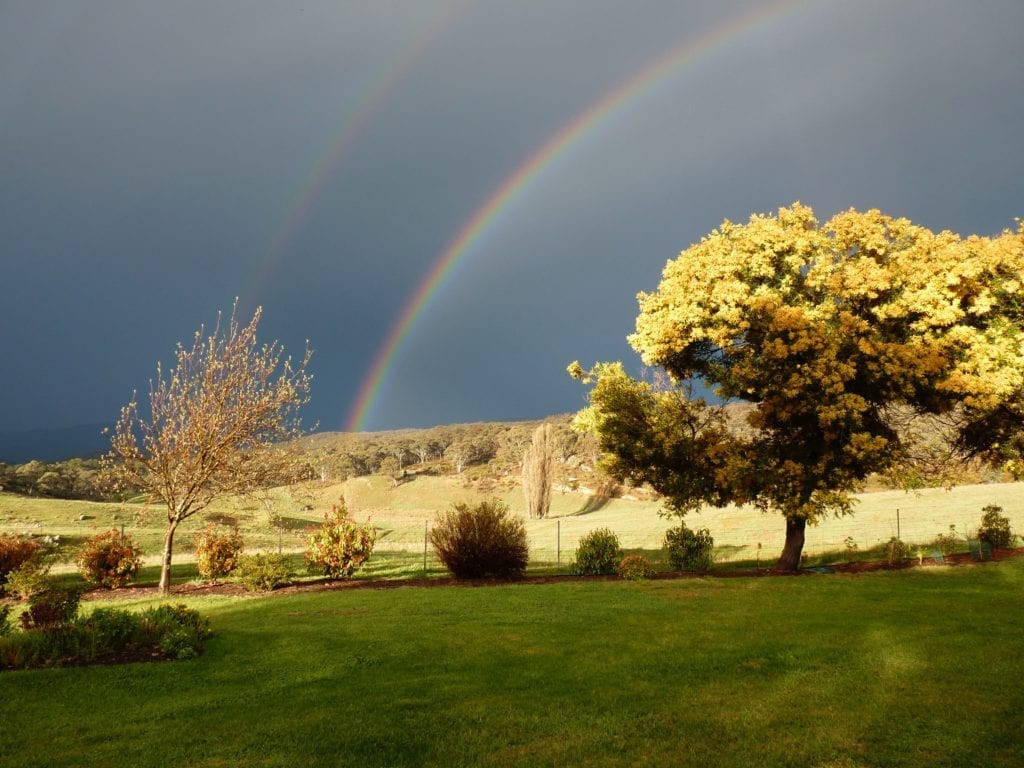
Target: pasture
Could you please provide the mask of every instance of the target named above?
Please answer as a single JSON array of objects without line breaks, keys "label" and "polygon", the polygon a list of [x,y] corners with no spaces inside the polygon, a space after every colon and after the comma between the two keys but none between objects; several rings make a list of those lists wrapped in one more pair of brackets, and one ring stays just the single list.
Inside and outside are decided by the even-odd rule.
[{"label": "pasture", "polygon": [[204,656],[192,661],[0,673],[0,764],[10,768],[108,765],[267,766],[810,766],[840,768],[867,766],[1018,766],[1024,763],[1021,612],[1024,607],[1024,558],[980,565],[852,575],[579,582],[481,587],[406,587],[189,601],[211,619],[215,633]]},{"label": "pasture", "polygon": [[[376,553],[392,555],[391,564],[377,563],[377,575],[408,575],[422,559],[425,529],[440,511],[455,501],[472,502],[498,495],[517,513],[526,515],[521,490],[511,482],[483,490],[456,477],[417,475],[397,486],[384,476],[359,477],[337,484],[315,484],[275,489],[261,499],[226,499],[181,526],[175,540],[176,579],[187,577],[194,532],[209,520],[240,525],[249,551],[267,550],[302,551],[306,527],[317,524],[331,504],[344,494],[351,514],[358,520],[369,518],[381,531]],[[898,535],[909,544],[926,544],[954,525],[962,537],[976,529],[985,504],[1000,504],[1016,532],[1024,532],[1024,483],[991,483],[909,493],[885,490],[859,494],[854,516],[825,520],[808,529],[805,550],[809,563],[827,554],[847,557],[847,542],[853,542],[861,553]],[[653,560],[661,560],[662,534],[674,522],[659,515],[660,502],[642,498],[610,498],[569,491],[555,493],[549,518],[526,521],[533,567],[547,570],[568,565],[579,538],[595,528],[607,527],[617,533],[624,548],[641,551]],[[60,535],[69,557],[74,545],[95,532],[123,525],[147,554],[150,565],[157,562],[166,523],[161,508],[139,504],[112,504],[25,497],[0,493],[0,532]],[[780,516],[746,508],[731,508],[707,509],[686,519],[691,528],[707,527],[714,536],[719,564],[771,564],[782,549],[785,524]],[[270,526],[268,511],[278,515],[279,527]],[[428,552],[428,570],[436,570],[436,563]]]}]

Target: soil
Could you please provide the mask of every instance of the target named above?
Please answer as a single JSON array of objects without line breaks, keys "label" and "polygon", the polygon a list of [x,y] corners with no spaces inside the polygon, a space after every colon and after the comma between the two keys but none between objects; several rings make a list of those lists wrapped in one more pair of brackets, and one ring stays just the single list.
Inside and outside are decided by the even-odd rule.
[{"label": "soil", "polygon": [[[470,588],[512,584],[527,585],[592,581],[618,581],[619,576],[540,575],[523,577],[512,581],[494,579],[457,580],[452,577],[431,578],[338,580],[322,579],[295,582],[268,593],[250,591],[240,584],[233,582],[188,583],[172,586],[172,596],[235,596],[240,597],[281,596],[299,593],[359,589],[391,589],[411,587],[430,587],[453,586]],[[806,568],[795,572],[776,571],[772,569],[720,570],[705,574],[672,572],[656,574],[655,580],[668,580],[698,578],[774,577],[813,576],[822,572]],[[855,574],[884,570],[938,567],[932,557],[925,557],[921,564],[914,558],[900,565],[891,565],[885,561],[837,563],[824,566],[829,572]],[[157,586],[128,586],[114,590],[94,589],[82,596],[84,600],[136,599],[159,596]],[[986,564],[1024,555],[1024,548],[1010,549],[993,549],[991,559],[980,563],[967,552],[944,557],[944,566],[961,567]]]}]

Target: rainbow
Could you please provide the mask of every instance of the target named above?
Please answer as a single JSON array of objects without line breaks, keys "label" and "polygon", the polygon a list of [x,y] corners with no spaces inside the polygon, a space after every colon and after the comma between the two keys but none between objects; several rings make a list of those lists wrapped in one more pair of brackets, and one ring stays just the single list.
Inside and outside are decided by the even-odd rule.
[{"label": "rainbow", "polygon": [[803,4],[807,0],[783,0],[767,4],[714,26],[698,39],[688,40],[656,60],[634,76],[611,90],[562,127],[509,176],[473,214],[438,257],[404,307],[378,351],[371,366],[360,387],[343,429],[351,432],[362,431],[390,369],[417,321],[459,261],[480,238],[499,214],[523,189],[555,160],[608,117],[672,74],[748,31],[781,16]]},{"label": "rainbow", "polygon": [[426,27],[412,37],[409,44],[401,49],[388,66],[382,69],[380,75],[366,85],[352,107],[346,111],[337,127],[296,188],[272,232],[270,243],[259,260],[257,268],[241,295],[255,301],[269,278],[279,264],[288,245],[309,217],[316,201],[320,198],[325,188],[335,177],[341,164],[354,140],[362,134],[365,127],[381,105],[408,73],[421,56],[451,24],[468,0],[454,0],[430,20]]}]

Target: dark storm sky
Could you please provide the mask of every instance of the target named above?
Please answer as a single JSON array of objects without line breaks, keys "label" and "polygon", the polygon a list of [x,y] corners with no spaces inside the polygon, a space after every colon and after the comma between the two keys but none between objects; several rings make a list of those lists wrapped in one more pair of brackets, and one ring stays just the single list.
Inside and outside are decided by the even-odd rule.
[{"label": "dark storm sky", "polygon": [[306,416],[328,430],[342,428],[379,347],[440,254],[491,195],[573,119],[667,54],[726,27],[736,32],[619,105],[528,181],[483,231],[427,305],[387,374],[365,426],[376,429],[470,421],[536,418],[581,407],[584,390],[563,372],[572,359],[638,361],[624,340],[635,322],[637,291],[654,289],[664,263],[720,223],[802,200],[823,220],[845,207],[875,207],[935,229],[993,235],[1024,214],[1024,45],[1024,2],[829,0],[767,4],[777,12],[744,26],[762,4],[745,2],[559,0],[300,2],[0,2],[0,329],[0,432],[110,422],[134,389],[144,391],[158,359],[170,363],[173,347],[239,297],[244,312],[264,306],[261,334],[299,355],[307,337],[315,350],[313,398]]}]

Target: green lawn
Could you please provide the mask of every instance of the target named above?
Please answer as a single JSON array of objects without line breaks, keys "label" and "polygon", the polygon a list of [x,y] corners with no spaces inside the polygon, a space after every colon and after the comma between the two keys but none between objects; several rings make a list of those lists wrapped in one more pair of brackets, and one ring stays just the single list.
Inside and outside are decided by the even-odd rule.
[{"label": "green lawn", "polygon": [[407,588],[195,601],[217,632],[201,659],[182,662],[0,673],[0,764],[6,766],[490,766],[908,766],[1018,766],[1023,765],[1024,559],[976,566],[849,575],[462,587]]}]

